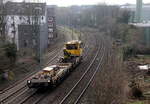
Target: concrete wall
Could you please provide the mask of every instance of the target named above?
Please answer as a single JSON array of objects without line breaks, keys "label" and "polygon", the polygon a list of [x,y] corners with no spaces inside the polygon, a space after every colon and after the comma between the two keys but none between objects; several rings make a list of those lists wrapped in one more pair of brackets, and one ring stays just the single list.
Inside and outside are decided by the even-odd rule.
[{"label": "concrete wall", "polygon": [[[35,21],[32,19],[32,16],[28,17],[26,16],[12,15],[8,15],[6,18],[7,23],[6,21],[6,27],[7,41],[12,42],[14,41],[17,46],[18,51],[19,49],[19,44],[18,40],[19,42],[18,37],[18,28],[21,24],[24,25],[30,25],[28,22],[29,17],[31,22],[33,25]],[[42,25],[46,23],[46,16],[40,16],[39,19],[40,17],[39,21],[40,19],[40,24]],[[14,31],[15,31],[15,33],[11,32]]]},{"label": "concrete wall", "polygon": [[145,45],[148,47],[150,47],[150,27],[144,27],[143,29],[144,35]]}]

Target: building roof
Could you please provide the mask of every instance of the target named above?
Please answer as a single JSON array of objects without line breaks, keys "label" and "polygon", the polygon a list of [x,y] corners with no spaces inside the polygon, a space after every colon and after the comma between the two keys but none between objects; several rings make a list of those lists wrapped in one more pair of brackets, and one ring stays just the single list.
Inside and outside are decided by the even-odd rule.
[{"label": "building roof", "polygon": [[49,66],[43,69],[43,71],[50,71],[54,69],[54,68],[58,66],[56,65],[52,65],[50,66]]},{"label": "building roof", "polygon": [[66,43],[67,44],[78,44],[79,43],[80,45],[81,41],[77,40],[73,40]]},{"label": "building roof", "polygon": [[133,25],[137,27],[150,27],[150,22],[146,23],[130,23],[130,25]]}]

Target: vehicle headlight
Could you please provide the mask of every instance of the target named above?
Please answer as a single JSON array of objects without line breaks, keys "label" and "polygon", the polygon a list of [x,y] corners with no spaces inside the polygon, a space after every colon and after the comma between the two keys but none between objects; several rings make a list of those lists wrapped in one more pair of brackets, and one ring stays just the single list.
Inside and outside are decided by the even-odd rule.
[{"label": "vehicle headlight", "polygon": [[29,80],[26,82],[31,83],[31,81]]}]

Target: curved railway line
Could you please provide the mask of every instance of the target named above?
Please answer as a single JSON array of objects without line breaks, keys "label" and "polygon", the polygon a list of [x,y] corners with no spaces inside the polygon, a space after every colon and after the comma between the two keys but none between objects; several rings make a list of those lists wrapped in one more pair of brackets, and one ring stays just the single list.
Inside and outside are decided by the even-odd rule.
[{"label": "curved railway line", "polygon": [[[31,100],[32,101],[35,101],[33,102],[32,103],[32,104],[36,103],[37,100],[36,101],[33,100],[37,99],[39,100],[46,96],[46,94],[42,94],[42,96],[40,92],[39,94],[39,90],[34,89],[34,90],[20,94],[18,99],[18,96],[15,97],[15,98],[8,102],[8,104],[12,103],[10,104],[17,104],[15,103],[20,104],[25,104],[23,103],[29,104]],[[84,48],[86,48],[85,46]],[[87,51],[87,53],[88,53],[88,52]],[[48,94],[48,93],[47,92],[47,94]]]},{"label": "curved railway line", "polygon": [[[74,86],[61,101],[59,104],[77,104],[80,99],[88,87],[94,77],[96,73],[99,69],[102,64],[102,61],[104,57],[105,49],[104,45],[100,46],[102,47],[99,46],[99,48],[94,58],[90,64],[87,69],[76,84]],[[101,52],[102,54],[99,53]]]},{"label": "curved railway line", "polygon": [[[33,95],[30,96],[30,95],[26,97],[24,100],[22,100],[19,104],[36,104],[43,100],[45,97],[49,96],[49,94],[53,95],[53,93],[55,93],[55,91],[54,92],[50,90],[48,92],[44,93],[42,96],[41,93],[37,93],[36,91]],[[87,55],[89,51],[89,49],[88,46],[85,46],[84,48],[87,48],[86,53],[84,54],[85,57],[87,57],[88,55]],[[57,90],[57,87],[56,90]],[[87,63],[86,63],[87,64]],[[54,89],[55,90],[55,89]]]},{"label": "curved railway line", "polygon": [[[28,90],[29,90],[27,86],[26,85],[26,80],[30,77],[38,71],[36,71],[32,73],[22,80],[17,83],[14,84],[16,85],[14,85],[9,89],[5,90],[5,91],[2,95],[1,97],[0,95],[0,100],[1,98],[0,103],[0,104],[3,103],[1,104],[6,103],[10,104],[8,103],[14,100],[11,99],[14,99],[15,96],[15,98],[18,97],[18,93],[20,95],[27,91]],[[51,56],[52,56],[54,57],[50,57],[50,60],[47,64],[47,65],[51,63],[55,60],[56,60],[60,53],[60,50],[59,52],[51,54]]]},{"label": "curved railway line", "polygon": [[[61,48],[62,46],[62,45],[61,41],[62,43],[62,38],[58,37],[61,39],[59,39],[61,42],[56,46],[50,48],[47,52],[48,54],[44,56],[44,58],[47,57],[47,59],[44,59],[48,61],[46,65],[50,63],[51,62],[50,58],[51,60],[52,56],[55,56],[55,53],[56,55]],[[32,75],[36,73],[38,71],[35,71],[29,74],[24,78],[23,79],[16,82],[10,86],[7,87],[7,88],[0,90],[0,95],[4,94],[6,92],[17,85],[18,84],[20,83],[31,76]],[[27,67],[30,69],[32,68],[34,67],[32,66],[36,64],[33,64]],[[51,51],[52,50],[54,51]],[[0,101],[1,101],[1,100],[0,99]]]},{"label": "curved railway line", "polygon": [[[5,89],[0,93],[0,104],[4,104],[7,103],[9,104],[9,102],[13,101],[15,98],[24,93],[28,90],[29,90],[27,86],[26,85],[26,80],[39,71],[40,70],[37,70],[29,74],[24,78],[23,79],[18,81],[12,85]],[[46,66],[50,64],[54,63],[54,61],[56,61],[59,56],[61,52],[62,47],[63,45],[61,44],[63,43],[59,44],[55,47],[54,47],[50,50],[48,50],[48,54],[47,56],[48,58],[47,57],[48,62],[43,66]],[[32,66],[28,68],[33,68]],[[52,50],[54,51],[51,51]]]},{"label": "curved railway line", "polygon": [[[73,104],[84,104],[88,103],[86,102],[88,98],[88,95],[91,93],[90,90],[92,87],[93,89],[92,84],[93,84],[92,81],[94,81],[97,76],[98,78],[97,73],[99,71],[104,70],[104,67],[102,67],[106,64],[105,63],[107,63],[108,59],[112,58],[112,44],[111,46],[112,42],[109,40],[111,40],[110,37],[108,37],[104,35],[103,36],[103,40],[105,37],[105,39],[104,43],[106,48],[105,47],[105,51],[108,53],[104,55],[104,61],[105,59],[104,63],[103,63],[99,64],[99,65],[95,71],[93,75],[90,79],[86,86],[82,91],[78,97]],[[95,34],[99,34],[99,32],[94,32]],[[98,70],[99,69],[101,70]]]},{"label": "curved railway line", "polygon": [[[80,83],[80,85],[81,85],[80,81],[82,81],[80,80],[85,81],[88,79],[84,79],[84,77],[86,74],[87,72],[88,74],[88,75],[95,69],[94,67],[93,70],[89,71],[87,70],[90,69],[88,70],[92,69],[92,68],[93,63],[95,65],[94,61],[95,62],[96,60],[97,64],[99,62],[97,58],[97,56],[99,52],[105,53],[106,52],[103,52],[104,50],[103,48],[103,51],[102,50],[102,46],[98,46],[101,47],[101,49],[98,50],[100,51],[98,51],[96,56],[95,54],[95,59],[94,57],[93,62],[92,60],[90,66],[89,63],[90,62],[84,63],[84,66],[83,64],[81,68],[80,66],[80,70],[85,68],[86,70],[85,65],[88,66],[89,64],[89,67],[86,71],[84,71],[84,73],[77,83],[73,85],[75,85],[76,86],[72,87],[73,90],[71,91],[69,88],[70,92],[75,91],[74,90],[74,88],[76,88],[77,85],[77,89],[80,89],[81,86],[79,88],[78,83]],[[61,102],[59,101],[61,98],[60,94],[58,91],[56,95],[56,91],[55,93],[54,91],[55,95],[54,94],[50,94],[52,95],[47,97],[50,99],[50,98],[55,100],[50,101],[48,99],[47,101],[45,100],[45,102],[41,100],[45,99],[46,98],[44,97],[41,99],[37,100],[32,104],[50,104],[48,103],[53,104],[58,104]],[[66,102],[63,104],[73,104],[70,102]],[[101,56],[104,57],[104,56],[105,55]],[[67,96],[69,94],[65,95]],[[67,98],[69,97],[67,97],[65,97]],[[29,103],[31,104],[31,102]],[[90,58],[89,59],[90,61]],[[101,59],[102,61],[102,58]],[[83,82],[82,83],[83,85]],[[60,89],[59,90],[60,92]],[[54,96],[56,97],[53,97]],[[83,78],[83,80],[82,79]]]},{"label": "curved railway line", "polygon": [[[86,93],[90,93],[90,88],[92,88],[92,81],[96,79],[93,78],[98,77],[96,75],[98,71],[104,70],[103,67],[104,65],[111,56],[112,54],[112,48],[111,44],[112,44],[109,38],[110,37],[104,36],[105,40],[104,43],[106,48],[104,50],[106,51],[107,49],[107,54],[105,54],[102,56],[104,59],[105,60],[104,63],[102,62],[99,63],[97,67],[92,76],[84,88],[78,96],[77,99],[75,99],[74,103],[71,104],[84,104],[85,103],[86,104],[88,102],[84,102],[83,98],[87,98],[86,94],[87,96],[88,94]],[[100,61],[102,61],[101,59]]]},{"label": "curved railway line", "polygon": [[[9,102],[7,102],[8,104],[11,103],[11,104],[14,103],[15,104],[15,102],[18,102],[17,104],[21,104],[21,103],[24,103],[27,99],[33,96],[36,94],[36,96],[38,95],[36,94],[37,93],[36,90],[32,91],[28,93],[25,92],[26,95],[25,96],[22,96],[24,94],[24,92],[20,93],[19,95],[12,99]],[[19,98],[23,98],[19,101]],[[19,98],[18,97],[19,96]],[[18,101],[19,101],[19,102]]]},{"label": "curved railway line", "polygon": [[[71,85],[73,87],[69,87],[66,91],[67,92],[61,92],[65,94],[61,94],[60,89],[62,90],[64,84],[66,88],[65,81],[60,85],[56,88],[45,92],[35,89],[31,89],[29,90],[27,86],[25,84],[24,82],[18,83],[17,88],[16,86],[9,90],[5,92],[6,96],[0,97],[1,101],[0,104],[50,104],[48,103],[55,104],[76,104],[78,103],[88,87],[92,81],[97,72],[102,66],[104,64],[103,61],[106,56],[106,50],[104,44],[104,40],[100,39],[101,40],[97,40],[101,37],[95,36],[87,37],[86,35],[85,39],[85,43],[86,43],[85,47],[84,62],[76,68],[76,72],[76,74],[78,70],[82,75],[77,78],[77,81],[71,83],[75,83]],[[51,60],[47,62],[47,66],[48,65],[53,62],[55,62],[57,58],[61,53],[62,52],[55,53],[58,51],[54,50],[48,55],[55,56],[52,58],[51,56]],[[74,72],[70,74],[74,74],[75,72]],[[13,90],[13,89],[17,89],[18,90]],[[91,40],[94,39],[95,41]],[[24,84],[20,84],[23,83],[24,83]]]}]

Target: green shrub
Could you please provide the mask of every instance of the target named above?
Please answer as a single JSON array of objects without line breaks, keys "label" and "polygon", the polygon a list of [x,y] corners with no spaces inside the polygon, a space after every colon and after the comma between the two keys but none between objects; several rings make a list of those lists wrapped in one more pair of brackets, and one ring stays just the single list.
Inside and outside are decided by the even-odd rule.
[{"label": "green shrub", "polygon": [[9,58],[11,62],[15,62],[16,61],[17,51],[16,45],[12,43],[6,43],[8,44],[4,45],[5,55]]},{"label": "green shrub", "polygon": [[124,48],[123,46],[123,60],[126,60],[128,58],[136,55],[136,49],[133,47],[129,46],[125,46]]},{"label": "green shrub", "polygon": [[144,102],[140,101],[132,103],[126,103],[129,104],[144,104]]}]

